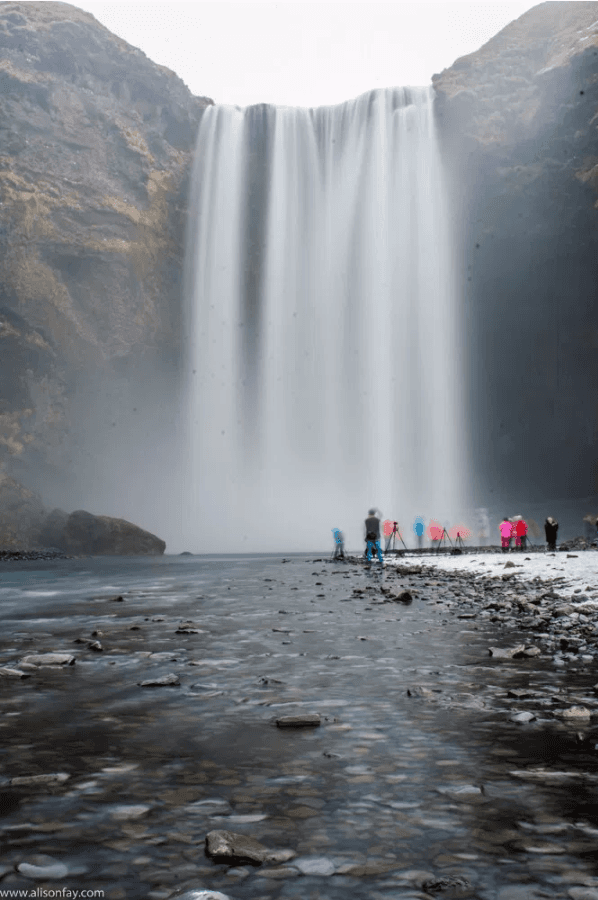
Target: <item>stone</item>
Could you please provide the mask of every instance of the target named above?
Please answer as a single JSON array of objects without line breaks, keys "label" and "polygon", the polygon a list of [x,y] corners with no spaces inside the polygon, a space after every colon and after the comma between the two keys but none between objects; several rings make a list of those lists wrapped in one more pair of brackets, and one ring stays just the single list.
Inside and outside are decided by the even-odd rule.
[{"label": "stone", "polygon": [[413,599],[412,595],[408,590],[404,590],[397,595],[390,597],[393,601],[402,603],[407,605],[411,603]]},{"label": "stone", "polygon": [[531,647],[526,647],[522,654],[526,658],[533,658],[541,655],[542,650],[541,652],[540,648],[533,646],[529,646]]},{"label": "stone", "polygon": [[281,728],[290,728],[313,727],[321,726],[321,718],[319,714],[303,714],[301,715],[283,716],[276,719],[276,725]]},{"label": "stone", "polygon": [[27,878],[34,880],[63,880],[69,873],[69,869],[67,865],[51,857],[43,855],[37,855],[31,858],[31,862],[24,862],[17,865],[17,871]]},{"label": "stone", "polygon": [[329,876],[335,873],[335,867],[331,860],[325,857],[302,857],[294,859],[293,864],[303,875]]},{"label": "stone", "polygon": [[568,890],[568,897],[572,900],[598,900],[598,888],[586,887],[573,887]]},{"label": "stone", "polygon": [[505,563],[504,568],[515,568],[516,566],[516,564],[510,560]]},{"label": "stone", "polygon": [[98,641],[92,641],[87,644],[87,649],[97,652],[102,652],[103,648],[100,642]]},{"label": "stone", "polygon": [[143,681],[138,686],[147,687],[172,686],[179,686],[180,684],[179,676],[173,673],[170,673],[160,677]]},{"label": "stone", "polygon": [[555,715],[559,716],[566,720],[588,720],[591,716],[591,711],[584,707],[578,706],[574,706],[561,711],[555,711]]},{"label": "stone", "polygon": [[217,861],[230,861],[236,863],[248,862],[254,865],[261,865],[268,857],[271,852],[267,847],[251,837],[224,830],[215,830],[208,833],[206,837],[206,854]]},{"label": "stone", "polygon": [[218,891],[206,890],[198,890],[186,891],[184,894],[170,895],[173,900],[232,900],[232,898],[228,895]]},{"label": "stone", "polygon": [[71,666],[75,664],[76,659],[73,655],[57,653],[47,653],[45,654],[37,654],[24,657],[20,660],[20,665],[36,666]]},{"label": "stone", "polygon": [[500,659],[512,659],[519,655],[523,655],[526,649],[524,644],[520,644],[509,648],[489,647],[489,653],[493,658]]},{"label": "stone", "polygon": [[48,785],[61,784],[70,779],[71,775],[67,773],[50,773],[44,774],[21,776],[17,776],[11,779],[10,784],[14,786],[21,785]]},{"label": "stone", "polygon": [[290,849],[277,850],[269,851],[265,857],[264,862],[272,864],[278,864],[287,862],[293,859],[297,856],[296,852]]},{"label": "stone", "polygon": [[461,785],[456,784],[437,788],[439,793],[450,796],[457,799],[468,799],[483,797],[483,788],[470,784]]},{"label": "stone", "polygon": [[110,812],[111,817],[116,820],[135,820],[140,818],[146,814],[151,808],[150,806],[141,804],[135,805],[119,805],[112,808]]},{"label": "stone", "polygon": [[536,719],[536,716],[532,712],[528,711],[523,711],[521,712],[515,712],[510,716],[510,720],[516,723],[521,724],[525,724]]},{"label": "stone", "polygon": [[11,678],[19,678],[21,679],[30,677],[30,673],[8,667],[2,667],[0,670],[0,677]]}]

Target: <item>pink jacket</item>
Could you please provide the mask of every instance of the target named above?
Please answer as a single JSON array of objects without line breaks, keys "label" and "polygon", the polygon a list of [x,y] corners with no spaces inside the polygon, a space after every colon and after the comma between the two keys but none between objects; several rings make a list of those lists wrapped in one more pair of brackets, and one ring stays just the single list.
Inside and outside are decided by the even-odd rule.
[{"label": "pink jacket", "polygon": [[500,522],[499,528],[502,538],[508,538],[512,536],[512,531],[513,527],[511,522],[506,521]]}]

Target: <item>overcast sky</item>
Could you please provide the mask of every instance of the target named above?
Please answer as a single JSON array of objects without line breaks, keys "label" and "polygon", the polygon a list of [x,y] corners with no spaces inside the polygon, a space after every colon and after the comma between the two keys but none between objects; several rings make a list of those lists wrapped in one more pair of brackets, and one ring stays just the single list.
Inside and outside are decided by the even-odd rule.
[{"label": "overcast sky", "polygon": [[115,3],[85,2],[73,4],[92,13],[106,27],[146,53],[153,61],[173,69],[196,95],[211,96],[215,102],[243,106],[261,102],[283,105],[312,106],[338,103],[376,87],[428,85],[432,75],[451,65],[458,57],[476,50],[507,24],[537,4],[525,2],[393,2],[316,2],[289,0],[278,2],[148,2],[124,2]]}]

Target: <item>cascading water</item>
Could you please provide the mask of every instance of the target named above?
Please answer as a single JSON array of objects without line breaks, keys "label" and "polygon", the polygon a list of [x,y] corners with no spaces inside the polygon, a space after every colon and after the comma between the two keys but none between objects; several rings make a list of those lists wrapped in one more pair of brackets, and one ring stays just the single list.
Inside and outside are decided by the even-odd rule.
[{"label": "cascading water", "polygon": [[349,548],[362,548],[362,521],[373,504],[409,532],[415,514],[452,522],[466,504],[459,337],[451,246],[441,162],[435,131],[431,88],[377,90],[339,106],[310,109],[257,106],[244,109],[216,106],[206,109],[198,134],[187,254],[189,411],[187,494],[184,521],[186,544],[199,552],[322,549],[332,543],[331,528],[344,529]]}]

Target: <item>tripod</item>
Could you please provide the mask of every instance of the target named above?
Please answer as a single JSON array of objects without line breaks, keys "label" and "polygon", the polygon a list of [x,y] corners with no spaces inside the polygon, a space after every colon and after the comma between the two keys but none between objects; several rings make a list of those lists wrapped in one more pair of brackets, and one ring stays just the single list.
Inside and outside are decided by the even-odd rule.
[{"label": "tripod", "polygon": [[389,536],[385,553],[389,552],[392,543],[392,552],[396,552],[396,540],[397,534],[405,550],[407,550],[406,546],[399,532],[397,527],[398,523],[394,522],[393,525],[393,530]]},{"label": "tripod", "polygon": [[450,545],[452,549],[453,545],[451,541],[447,531],[443,528],[441,537],[438,543],[438,547],[436,549],[437,554],[442,547],[443,541],[446,548],[446,540]]}]

